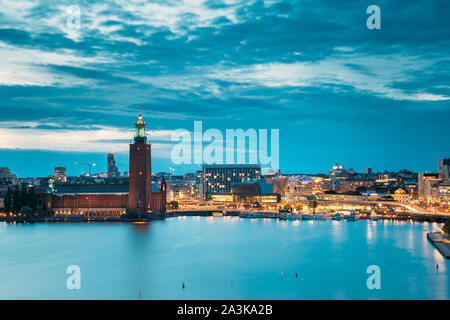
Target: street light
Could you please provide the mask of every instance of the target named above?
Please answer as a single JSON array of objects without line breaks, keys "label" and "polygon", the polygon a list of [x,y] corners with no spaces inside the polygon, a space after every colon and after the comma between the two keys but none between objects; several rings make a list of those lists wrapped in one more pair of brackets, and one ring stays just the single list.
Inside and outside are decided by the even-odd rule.
[{"label": "street light", "polygon": [[97,163],[92,163],[90,162],[88,163],[89,167],[89,178],[91,175],[91,169],[93,165],[95,168],[96,164]]},{"label": "street light", "polygon": [[[94,162],[90,162],[88,163],[87,163],[89,167],[89,172],[88,176],[90,177],[91,175],[91,171],[92,167],[95,167],[96,165],[96,163]],[[77,165],[80,163],[76,162],[75,161],[75,165]]]}]

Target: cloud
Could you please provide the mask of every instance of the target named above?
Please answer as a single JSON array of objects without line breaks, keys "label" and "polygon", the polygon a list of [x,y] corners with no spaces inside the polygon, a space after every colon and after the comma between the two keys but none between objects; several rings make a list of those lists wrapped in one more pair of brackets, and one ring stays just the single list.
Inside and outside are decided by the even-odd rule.
[{"label": "cloud", "polygon": [[[5,122],[1,122],[0,131],[0,149],[41,150],[67,152],[97,153],[114,151],[121,152],[128,152],[128,145],[132,139],[133,132],[128,129],[123,129],[112,127],[95,125],[83,126],[78,125],[74,126],[65,123],[49,122],[36,122],[30,121],[24,122],[9,121]],[[153,144],[160,158],[166,156],[170,156],[172,131],[166,130],[153,130],[148,133],[151,139],[159,142]]]},{"label": "cloud", "polygon": [[450,100],[450,96],[423,92],[421,88],[412,93],[406,93],[391,86],[394,82],[407,82],[415,79],[410,75],[411,71],[423,71],[428,69],[433,61],[422,61],[417,57],[408,57],[397,55],[372,56],[368,57],[358,54],[356,55],[336,56],[317,62],[273,63],[252,65],[251,67],[225,69],[219,69],[211,78],[269,87],[298,87],[325,86],[331,84],[351,86],[359,90],[368,91],[374,94],[397,100],[432,101]]},{"label": "cloud", "polygon": [[[80,29],[74,31],[67,27],[68,7],[75,4],[71,0],[55,1],[0,0],[2,11],[0,15],[0,125],[2,136],[1,145],[12,149],[17,142],[19,148],[42,148],[46,150],[82,150],[85,143],[90,151],[124,147],[120,143],[134,121],[138,105],[142,105],[151,128],[160,131],[192,126],[192,120],[204,120],[205,126],[222,129],[239,127],[282,128],[282,145],[285,150],[300,150],[298,135],[307,136],[312,146],[324,143],[322,137],[350,136],[362,128],[371,128],[372,132],[385,132],[390,137],[400,137],[407,128],[421,128],[422,135],[414,140],[433,141],[433,147],[442,148],[449,145],[444,139],[449,133],[448,124],[444,125],[450,111],[449,62],[450,22],[447,18],[447,0],[435,0],[426,4],[404,0],[380,1],[382,16],[382,30],[369,30],[365,26],[367,1],[291,0],[268,1],[256,0],[127,0],[105,1],[77,0],[81,12]],[[24,124],[26,142],[12,136],[20,132],[10,124],[20,118]],[[335,139],[327,146],[336,153],[353,151],[350,147],[344,147]],[[385,149],[391,153],[390,161],[400,161],[393,143]],[[67,139],[69,148],[52,135],[57,132]],[[41,140],[34,144],[34,134]],[[34,128],[29,122],[39,123]]]}]

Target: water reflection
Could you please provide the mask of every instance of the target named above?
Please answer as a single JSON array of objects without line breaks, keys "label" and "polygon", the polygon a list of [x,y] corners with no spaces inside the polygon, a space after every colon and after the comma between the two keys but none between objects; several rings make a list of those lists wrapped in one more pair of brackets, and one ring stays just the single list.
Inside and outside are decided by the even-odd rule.
[{"label": "water reflection", "polygon": [[366,232],[366,236],[367,242],[369,245],[373,243],[374,239],[373,225],[375,225],[375,229],[376,227],[376,222],[374,221],[369,220],[367,221]]},{"label": "water reflection", "polygon": [[346,221],[339,221],[333,220],[331,221],[332,227],[331,234],[333,243],[336,245],[345,241],[346,237],[344,233],[346,229]]},{"label": "water reflection", "polygon": [[144,234],[148,232],[150,228],[151,222],[135,222],[131,223],[133,230],[139,234]]}]

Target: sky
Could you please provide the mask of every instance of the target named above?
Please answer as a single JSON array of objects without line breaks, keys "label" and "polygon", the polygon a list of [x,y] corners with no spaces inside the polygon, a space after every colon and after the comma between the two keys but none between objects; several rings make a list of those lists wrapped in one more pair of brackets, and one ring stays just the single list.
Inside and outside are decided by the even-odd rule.
[{"label": "sky", "polygon": [[[152,172],[174,170],[177,174],[196,170],[198,166],[174,163],[171,153],[175,144],[171,136],[176,129],[194,131],[194,121],[202,121],[203,129],[217,129],[225,134],[226,129],[279,129],[279,168],[286,173],[325,173],[336,163],[362,172],[366,166],[376,171],[408,169],[415,171],[437,171],[437,159],[450,156],[450,22],[448,15],[450,4],[445,0],[416,1],[392,0],[351,1],[319,0],[244,1],[236,0],[120,0],[112,1],[0,0],[0,167],[8,167],[19,176],[47,176],[58,166],[65,166],[71,176],[87,171],[89,162],[96,162],[95,172],[106,171],[106,154],[114,151],[119,170],[128,171],[128,145],[133,136],[138,112],[142,111],[152,149]],[[381,8],[381,29],[368,29],[366,8],[375,4]]]}]

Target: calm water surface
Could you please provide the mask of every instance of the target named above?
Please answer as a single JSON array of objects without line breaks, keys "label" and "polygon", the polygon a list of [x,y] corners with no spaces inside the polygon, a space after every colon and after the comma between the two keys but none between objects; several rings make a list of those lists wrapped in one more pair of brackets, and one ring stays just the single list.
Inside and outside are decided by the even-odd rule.
[{"label": "calm water surface", "polygon": [[[113,223],[47,224],[0,224],[0,299],[139,299],[139,287],[142,299],[450,299],[450,265],[426,239],[426,233],[437,228],[437,224],[405,222],[360,220],[356,222],[338,221],[297,222],[262,219],[243,219],[236,217],[180,217],[144,224]],[[67,290],[66,285],[66,267],[77,264],[81,269],[81,290]],[[381,290],[369,290],[366,285],[367,276],[366,270],[369,265],[378,265],[381,269]],[[184,281],[186,289],[180,288]]]}]

